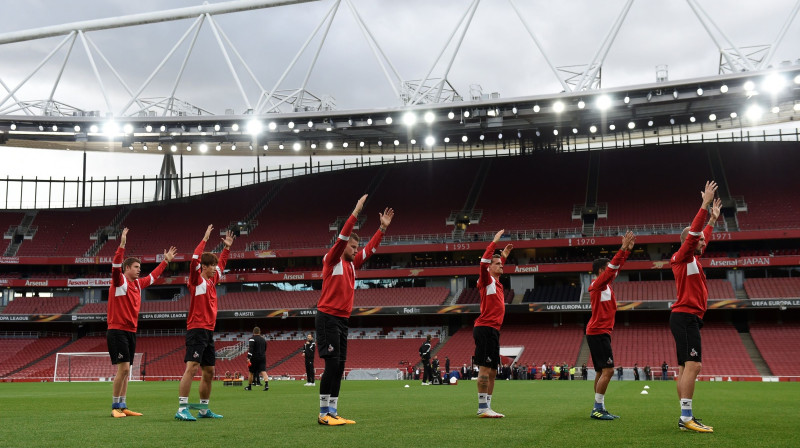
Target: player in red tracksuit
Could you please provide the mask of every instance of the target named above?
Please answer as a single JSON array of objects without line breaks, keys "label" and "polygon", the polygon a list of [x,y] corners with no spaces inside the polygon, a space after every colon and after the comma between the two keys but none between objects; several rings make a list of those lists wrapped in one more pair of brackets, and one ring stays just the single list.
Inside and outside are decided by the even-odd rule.
[{"label": "player in red tracksuit", "polygon": [[[708,433],[713,432],[713,427],[702,424],[693,416],[692,401],[696,379],[701,369],[702,352],[700,330],[703,325],[703,317],[707,307],[708,291],[706,278],[698,258],[703,254],[721,210],[721,199],[714,199],[718,184],[711,181],[706,183],[702,196],[702,204],[690,227],[685,228],[681,235],[681,248],[671,257],[670,264],[676,281],[677,291],[677,299],[673,305],[670,320],[670,327],[675,340],[679,370],[677,387],[681,408],[681,417],[678,424],[679,429]],[[711,217],[704,229],[703,226],[707,219],[709,206],[711,206]]]},{"label": "player in red tracksuit", "polygon": [[344,424],[354,424],[355,421],[338,416],[337,411],[341,379],[344,371],[347,352],[348,320],[352,312],[355,286],[355,272],[376,250],[394,215],[393,209],[387,208],[379,216],[380,226],[364,249],[358,250],[359,238],[352,230],[367,198],[366,194],[359,199],[355,208],[344,225],[334,245],[323,258],[323,281],[321,297],[318,302],[315,321],[318,355],[325,360],[325,367],[320,383],[320,409],[318,419],[320,425],[338,426]]},{"label": "player in red tracksuit", "polygon": [[499,331],[503,321],[505,311],[504,292],[503,286],[500,282],[500,276],[503,272],[503,266],[514,245],[508,244],[500,254],[494,254],[496,245],[505,230],[499,230],[480,259],[480,273],[477,285],[480,292],[480,316],[474,321],[473,336],[475,342],[474,363],[479,366],[477,385],[479,405],[477,416],[484,418],[501,418],[505,415],[491,410],[491,400],[500,357]]},{"label": "player in red tracksuit", "polygon": [[223,418],[206,407],[209,402],[212,382],[215,370],[215,349],[213,335],[218,309],[216,287],[222,277],[234,238],[232,231],[227,231],[223,241],[224,247],[219,257],[210,252],[204,252],[205,246],[213,230],[213,225],[209,225],[203,238],[194,251],[190,265],[188,287],[191,300],[187,318],[186,351],[185,358],[186,368],[179,385],[179,409],[174,418],[184,421],[195,421],[188,408],[188,399],[194,375],[199,366],[203,371],[199,388],[200,404],[206,406],[199,411],[198,418]]},{"label": "player in red tracksuit", "polygon": [[121,234],[120,244],[112,260],[112,276],[109,294],[107,318],[107,344],[112,364],[117,365],[117,371],[113,384],[112,407],[111,415],[116,418],[143,415],[127,409],[126,396],[130,367],[134,360],[138,319],[141,302],[141,290],[153,284],[176,255],[176,247],[164,251],[163,260],[147,277],[140,278],[141,262],[138,258],[131,257],[124,259],[128,228],[124,228]]},{"label": "player in red tracksuit", "polygon": [[594,419],[611,420],[619,417],[608,412],[604,405],[604,396],[614,372],[613,352],[611,346],[611,334],[615,323],[616,305],[616,298],[611,284],[624,264],[632,249],[635,242],[635,235],[629,230],[622,239],[622,246],[612,260],[605,258],[600,258],[594,261],[592,267],[592,272],[596,277],[592,282],[588,289],[591,301],[592,315],[586,329],[586,338],[590,351],[596,374],[594,385],[595,398],[593,410],[589,416]]}]

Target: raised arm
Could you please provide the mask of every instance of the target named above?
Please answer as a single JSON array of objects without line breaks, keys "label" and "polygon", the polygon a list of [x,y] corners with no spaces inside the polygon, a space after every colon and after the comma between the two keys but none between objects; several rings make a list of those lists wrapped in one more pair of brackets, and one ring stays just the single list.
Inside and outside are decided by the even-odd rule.
[{"label": "raised arm", "polygon": [[223,273],[228,259],[230,254],[230,249],[235,238],[234,234],[229,230],[227,230],[225,238],[221,239],[224,244],[224,247],[218,259],[217,269],[215,274],[216,276],[216,280],[219,280]]},{"label": "raised arm", "polygon": [[714,201],[714,196],[718,187],[714,181],[706,181],[705,190],[701,192],[702,202],[701,206],[692,222],[687,236],[684,240],[679,250],[674,256],[675,262],[689,262],[692,258],[703,230],[703,226],[708,216],[708,208]]},{"label": "raised arm", "polygon": [[383,213],[379,213],[380,226],[368,243],[361,251],[356,254],[354,261],[354,265],[355,269],[359,269],[368,258],[377,251],[377,248],[381,241],[393,218],[394,214],[393,209],[386,207]]},{"label": "raised arm", "polygon": [[608,264],[606,268],[591,285],[590,288],[594,290],[604,290],[609,283],[615,278],[620,269],[624,264],[634,246],[635,240],[635,235],[629,231],[623,236],[621,248]]},{"label": "raised arm", "polygon": [[141,289],[153,284],[157,278],[159,278],[168,265],[173,259],[177,252],[177,249],[172,245],[169,250],[164,250],[163,259],[155,269],[147,276],[139,279]]},{"label": "raised arm", "polygon": [[706,245],[703,249],[704,252],[707,246],[711,239],[711,235],[718,219],[721,213],[722,202],[720,198],[715,198],[711,208],[711,217],[707,225],[703,231],[706,241]]},{"label": "raised arm", "polygon": [[120,244],[114,255],[112,262],[112,286],[117,287],[123,285],[124,281],[122,270],[122,263],[124,259],[125,246],[126,244],[128,229],[127,227],[123,229],[120,239]]},{"label": "raised arm", "polygon": [[492,257],[497,243],[505,231],[502,229],[497,232],[492,241],[487,247],[481,258],[479,270],[480,269],[478,285],[488,285],[491,281],[491,277],[489,273],[489,267],[492,261]]},{"label": "raised arm", "polygon": [[204,237],[195,249],[190,264],[189,283],[192,285],[199,284],[200,276],[200,257],[204,251],[205,245],[209,238],[213,229],[213,225],[209,224],[207,228]]},{"label": "raised arm", "polygon": [[323,258],[323,262],[330,265],[334,265],[338,263],[347,245],[358,216],[362,209],[367,197],[366,193],[358,201],[352,213],[345,223],[335,243]]}]

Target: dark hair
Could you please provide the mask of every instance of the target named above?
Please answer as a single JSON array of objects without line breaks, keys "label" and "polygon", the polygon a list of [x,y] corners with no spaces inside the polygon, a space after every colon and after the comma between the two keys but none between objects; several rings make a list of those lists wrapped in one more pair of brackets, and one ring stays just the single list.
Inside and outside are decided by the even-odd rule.
[{"label": "dark hair", "polygon": [[218,257],[214,254],[210,252],[204,252],[200,257],[200,261],[202,265],[208,265],[206,266],[217,265],[218,263]]},{"label": "dark hair", "polygon": [[426,340],[429,341],[431,340],[431,335],[427,335],[427,336]]},{"label": "dark hair", "polygon": [[353,231],[350,235],[349,239],[356,240],[354,241],[358,242],[360,241],[360,237],[354,232]]},{"label": "dark hair", "polygon": [[599,258],[595,260],[594,259],[592,266],[592,274],[599,275],[599,270],[601,269],[605,269],[606,265],[611,262],[608,258]]},{"label": "dark hair", "polygon": [[261,333],[261,331],[259,327],[257,325],[255,328],[254,326],[253,333],[256,335],[260,335]]},{"label": "dark hair", "polygon": [[122,265],[124,270],[131,266],[132,266],[133,263],[140,263],[141,265],[141,260],[138,258],[134,257],[130,257],[124,260]]}]

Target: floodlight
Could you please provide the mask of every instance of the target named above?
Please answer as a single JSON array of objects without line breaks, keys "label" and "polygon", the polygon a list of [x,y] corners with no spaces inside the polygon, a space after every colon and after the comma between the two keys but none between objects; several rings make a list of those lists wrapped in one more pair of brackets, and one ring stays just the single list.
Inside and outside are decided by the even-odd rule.
[{"label": "floodlight", "polygon": [[293,142],[293,150],[295,151],[299,151],[301,148],[301,144],[299,142],[295,142],[294,144]]},{"label": "floodlight", "polygon": [[610,97],[606,95],[601,95],[603,96],[598,97],[596,101],[596,107],[601,111],[609,109],[611,106],[611,99]]},{"label": "floodlight", "polygon": [[563,111],[565,108],[565,106],[563,102],[561,101],[557,101],[553,103],[552,107],[554,112],[559,113],[563,112]]},{"label": "floodlight", "polygon": [[426,123],[433,123],[435,120],[435,114],[432,112],[429,111],[424,114],[424,119]]}]

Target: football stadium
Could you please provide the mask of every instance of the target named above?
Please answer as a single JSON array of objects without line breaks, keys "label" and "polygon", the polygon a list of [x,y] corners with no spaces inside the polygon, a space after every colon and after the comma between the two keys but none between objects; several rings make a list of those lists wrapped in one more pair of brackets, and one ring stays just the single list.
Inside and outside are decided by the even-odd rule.
[{"label": "football stadium", "polygon": [[[605,5],[575,1],[576,13],[525,1],[371,2],[355,0],[232,0],[203,3],[178,0],[171,2],[100,2],[93,12],[42,3],[0,31],[0,231],[0,447],[263,445],[270,446],[477,446],[795,446],[800,416],[800,53],[800,0],[767,7],[750,2],[734,15],[726,5],[700,0],[665,6],[666,21],[654,5],[623,0]],[[557,45],[552,22],[577,28],[596,18],[580,50]],[[648,42],[688,35],[669,57]],[[649,64],[642,74],[629,68],[646,52],[671,64]],[[661,37],[632,34],[633,29],[664,33]],[[397,28],[416,37],[398,43]],[[749,33],[741,25],[754,24],[767,32]],[[472,80],[485,76],[488,93]],[[702,62],[699,72],[680,68]]]}]

